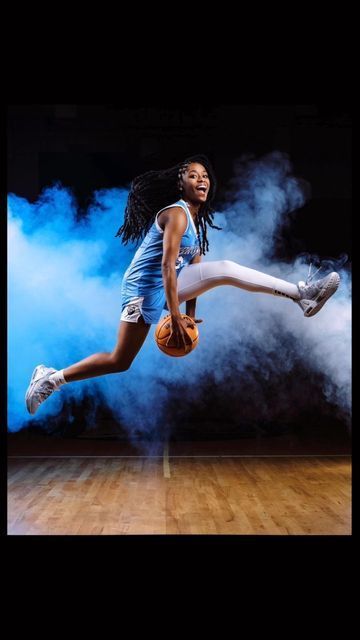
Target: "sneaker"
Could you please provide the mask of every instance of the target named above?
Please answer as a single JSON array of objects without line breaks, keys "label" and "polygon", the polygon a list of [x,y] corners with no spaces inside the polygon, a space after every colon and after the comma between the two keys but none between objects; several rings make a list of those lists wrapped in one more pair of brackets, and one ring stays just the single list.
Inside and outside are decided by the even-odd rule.
[{"label": "sneaker", "polygon": [[302,282],[298,282],[298,288],[300,295],[300,299],[295,301],[303,311],[305,317],[310,317],[319,312],[325,303],[336,291],[340,282],[340,278],[339,274],[335,272],[331,272],[329,275],[310,284]]},{"label": "sneaker", "polygon": [[49,379],[50,375],[56,372],[56,369],[47,367],[44,365],[38,365],[34,370],[25,396],[26,406],[29,413],[34,415],[41,403],[45,400],[55,391],[61,391]]}]

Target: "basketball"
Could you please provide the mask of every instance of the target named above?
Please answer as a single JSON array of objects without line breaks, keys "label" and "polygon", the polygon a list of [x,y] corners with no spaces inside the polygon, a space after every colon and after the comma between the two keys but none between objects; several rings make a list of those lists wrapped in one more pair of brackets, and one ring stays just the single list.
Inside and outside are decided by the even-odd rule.
[{"label": "basketball", "polygon": [[192,340],[192,345],[189,345],[189,351],[185,350],[184,346],[178,348],[174,346],[165,346],[171,334],[171,316],[169,315],[162,317],[156,327],[155,334],[155,340],[159,349],[169,356],[178,357],[184,356],[186,355],[196,348],[199,340],[199,332],[197,327],[192,318],[191,318],[185,314],[181,314],[183,319],[187,319],[194,323],[194,328],[188,327],[187,332]]}]

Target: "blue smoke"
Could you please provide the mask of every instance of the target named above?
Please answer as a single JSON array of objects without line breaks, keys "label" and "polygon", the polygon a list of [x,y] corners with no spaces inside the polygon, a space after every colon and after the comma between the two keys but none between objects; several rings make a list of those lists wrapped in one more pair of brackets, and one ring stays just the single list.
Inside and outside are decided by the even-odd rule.
[{"label": "blue smoke", "polygon": [[[305,320],[298,306],[288,300],[267,295],[249,293],[230,286],[215,288],[197,299],[197,316],[205,320],[200,326],[200,343],[196,350],[182,359],[168,358],[155,346],[153,325],[145,343],[129,371],[68,384],[43,404],[34,418],[25,409],[24,396],[33,369],[39,362],[60,370],[93,353],[112,350],[115,343],[121,308],[121,279],[135,251],[135,245],[123,245],[115,233],[122,223],[128,192],[124,189],[96,191],[86,215],[81,216],[72,192],[58,184],[44,190],[34,205],[11,193],[8,198],[9,267],[8,342],[8,429],[13,432],[32,424],[47,425],[67,406],[68,422],[75,419],[70,408],[90,396],[93,411],[87,417],[89,427],[95,424],[97,406],[108,406],[134,440],[140,434],[152,440],[173,430],[175,413],[187,420],[186,408],[206,401],[201,395],[209,380],[218,387],[224,384],[235,399],[232,412],[245,419],[275,419],[285,410],[289,418],[301,410],[309,400],[301,388],[283,389],[281,380],[301,367],[321,381],[321,393],[326,402],[334,406],[342,419],[350,420],[350,368],[351,334],[350,273],[338,265],[342,278],[341,288],[317,317]],[[215,224],[223,228],[222,232],[208,229],[210,249],[204,260],[228,259],[293,282],[305,279],[307,271],[304,256],[299,256],[292,265],[273,261],[274,244],[281,227],[290,220],[289,214],[303,205],[310,196],[310,185],[292,175],[291,163],[285,154],[275,152],[257,160],[245,157],[237,161],[224,208],[215,215]],[[270,396],[266,392],[275,380],[280,381]],[[214,309],[224,310],[220,321]]]}]

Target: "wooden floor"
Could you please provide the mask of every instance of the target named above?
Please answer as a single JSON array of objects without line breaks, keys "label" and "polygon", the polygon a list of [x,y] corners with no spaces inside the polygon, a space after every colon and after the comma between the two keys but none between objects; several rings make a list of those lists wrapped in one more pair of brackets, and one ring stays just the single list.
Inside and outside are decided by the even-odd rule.
[{"label": "wooden floor", "polygon": [[351,535],[351,460],[349,456],[305,457],[168,457],[165,450],[163,457],[83,458],[13,458],[9,460],[8,523],[8,535],[128,534],[194,534]]}]

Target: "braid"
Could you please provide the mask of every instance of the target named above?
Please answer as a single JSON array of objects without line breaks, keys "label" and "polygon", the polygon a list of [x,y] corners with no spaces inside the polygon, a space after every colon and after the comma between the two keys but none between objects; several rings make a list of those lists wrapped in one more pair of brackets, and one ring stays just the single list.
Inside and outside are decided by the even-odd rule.
[{"label": "braid", "polygon": [[214,209],[210,206],[214,197],[216,188],[216,179],[212,168],[206,156],[198,155],[189,158],[169,169],[156,171],[149,171],[137,177],[132,181],[125,211],[124,223],[117,232],[115,237],[122,237],[122,241],[125,245],[130,241],[140,241],[147,233],[154,221],[157,212],[166,205],[181,198],[180,179],[190,162],[198,162],[204,165],[210,177],[210,187],[207,201],[200,206],[196,227],[201,253],[205,254],[209,249],[209,244],[207,238],[207,225],[215,229],[222,230],[213,224]]},{"label": "braid", "polygon": [[[205,255],[206,252],[209,251],[209,243],[207,237],[207,223],[209,226],[218,230],[222,230],[222,228],[217,226],[213,224],[212,219],[213,221],[213,214],[210,210],[206,212],[201,212],[199,216],[199,223],[197,223],[197,235],[199,242],[201,250],[201,254]],[[200,239],[199,226],[200,225],[202,233],[202,240]]]}]

